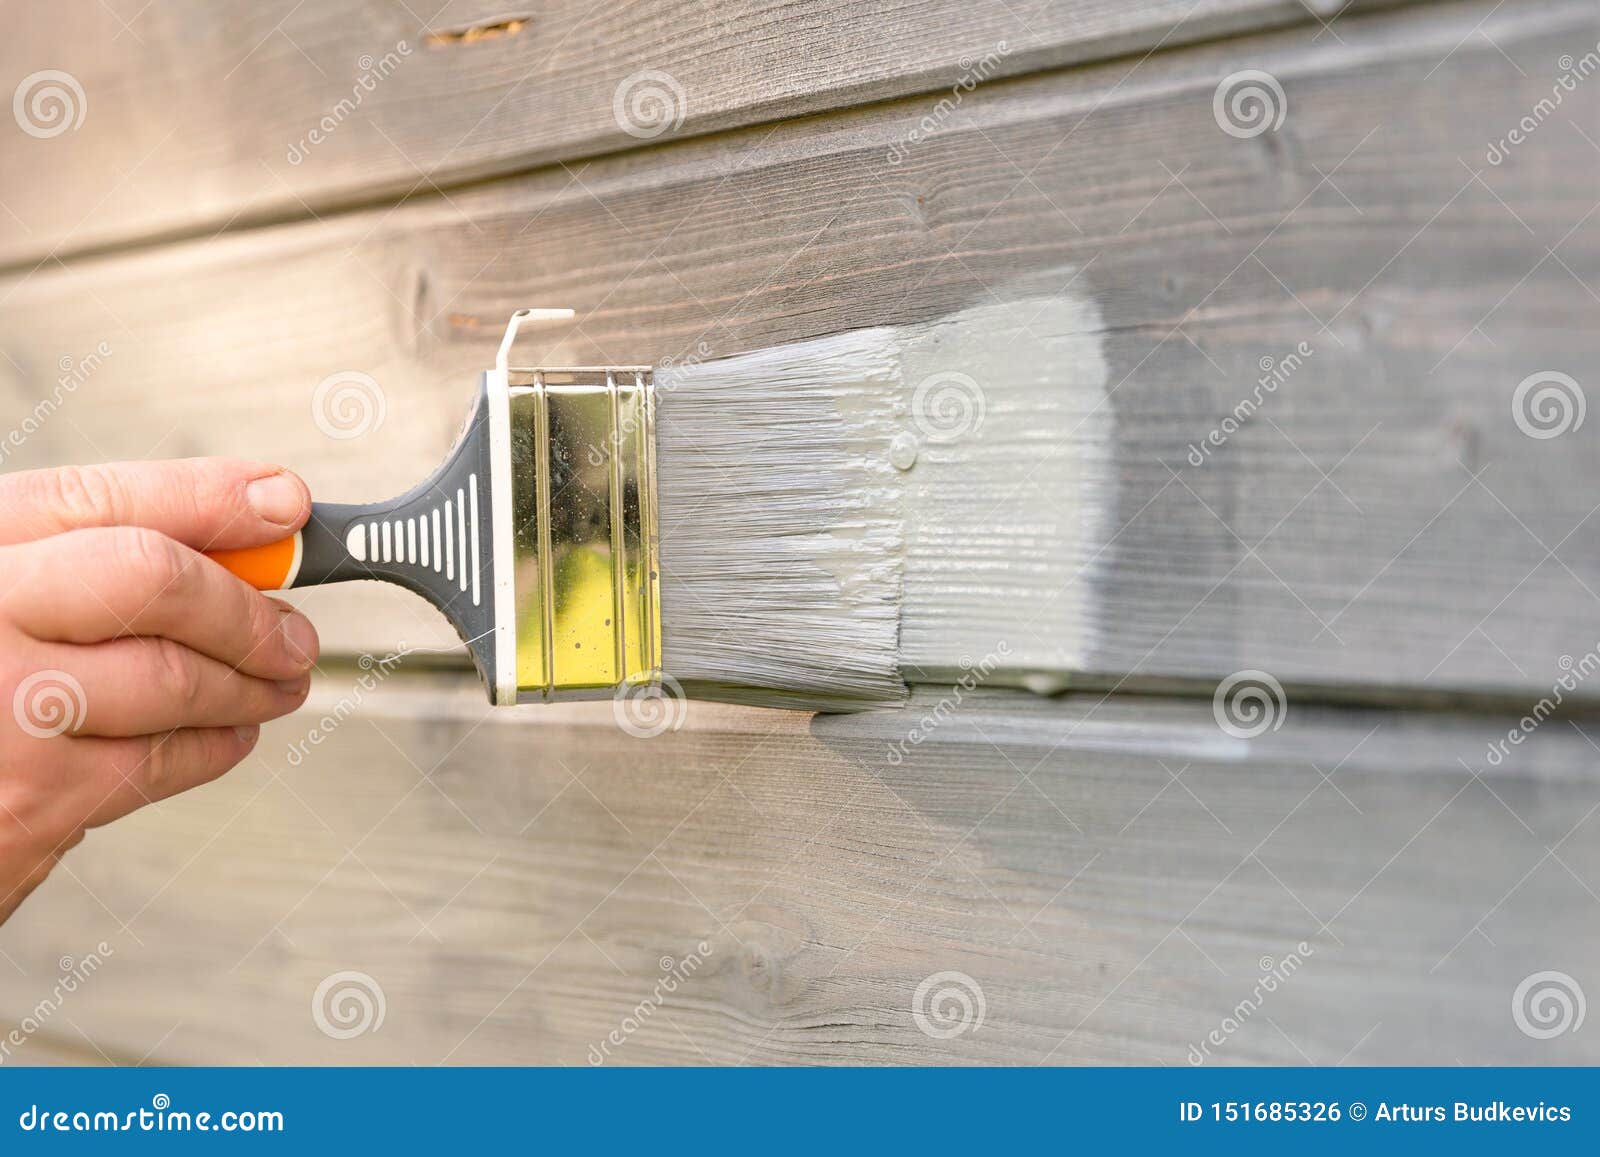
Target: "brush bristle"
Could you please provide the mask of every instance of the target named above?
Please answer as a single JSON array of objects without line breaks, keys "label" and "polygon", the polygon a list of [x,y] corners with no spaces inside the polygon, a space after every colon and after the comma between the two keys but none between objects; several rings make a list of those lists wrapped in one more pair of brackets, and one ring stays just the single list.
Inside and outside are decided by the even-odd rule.
[{"label": "brush bristle", "polygon": [[899,476],[887,458],[898,406],[899,355],[891,330],[870,328],[657,372],[657,447],[664,668],[697,696],[833,711],[898,702],[905,694],[898,663],[903,537]]}]

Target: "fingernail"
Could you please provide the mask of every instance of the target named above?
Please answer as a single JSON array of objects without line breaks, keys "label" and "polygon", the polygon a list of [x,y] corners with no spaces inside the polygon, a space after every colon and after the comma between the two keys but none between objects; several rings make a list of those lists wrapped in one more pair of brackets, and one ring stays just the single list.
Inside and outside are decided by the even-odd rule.
[{"label": "fingernail", "polygon": [[251,481],[246,488],[246,497],[253,510],[263,520],[277,525],[286,526],[293,524],[303,509],[304,493],[297,480],[284,472]]},{"label": "fingernail", "polygon": [[276,681],[278,689],[288,695],[301,695],[308,689],[310,678],[308,674],[295,679]]},{"label": "fingernail", "polygon": [[259,735],[259,726],[255,725],[234,727],[235,734],[241,742],[248,746],[255,743]]},{"label": "fingernail", "polygon": [[284,615],[280,628],[291,656],[299,660],[304,668],[308,668],[312,666],[320,650],[319,641],[315,629],[307,618],[298,612],[292,611]]}]

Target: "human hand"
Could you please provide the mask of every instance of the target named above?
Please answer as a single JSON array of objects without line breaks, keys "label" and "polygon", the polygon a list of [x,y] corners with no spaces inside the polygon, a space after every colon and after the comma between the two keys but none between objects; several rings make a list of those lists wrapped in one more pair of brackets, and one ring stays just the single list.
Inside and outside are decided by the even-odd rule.
[{"label": "human hand", "polygon": [[317,634],[305,616],[249,587],[199,551],[254,546],[279,540],[305,523],[311,500],[299,478],[270,465],[213,458],[32,471],[0,476],[0,920],[4,921],[84,833],[142,806],[214,779],[239,762],[256,744],[260,723],[294,711],[305,699],[318,649]]}]

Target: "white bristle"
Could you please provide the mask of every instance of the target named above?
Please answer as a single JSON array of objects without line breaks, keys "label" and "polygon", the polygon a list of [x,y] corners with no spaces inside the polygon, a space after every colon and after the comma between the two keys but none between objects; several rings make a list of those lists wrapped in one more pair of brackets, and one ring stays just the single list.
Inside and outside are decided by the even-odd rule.
[{"label": "white bristle", "polygon": [[895,432],[900,360],[892,329],[866,329],[656,372],[659,511],[664,668],[670,676],[716,697],[813,708],[839,708],[896,702],[905,694],[897,663],[904,542],[900,475],[889,462],[888,449]]}]

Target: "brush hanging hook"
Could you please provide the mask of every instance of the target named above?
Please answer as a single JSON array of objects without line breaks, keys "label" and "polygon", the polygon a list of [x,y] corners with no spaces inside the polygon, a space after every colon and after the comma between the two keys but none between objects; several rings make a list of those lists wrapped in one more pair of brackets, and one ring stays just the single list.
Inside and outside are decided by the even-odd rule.
[{"label": "brush hanging hook", "polygon": [[527,323],[548,320],[565,320],[573,318],[575,314],[571,308],[523,308],[512,313],[496,357],[496,369],[504,375],[508,370],[509,356],[516,337],[521,327]]}]

